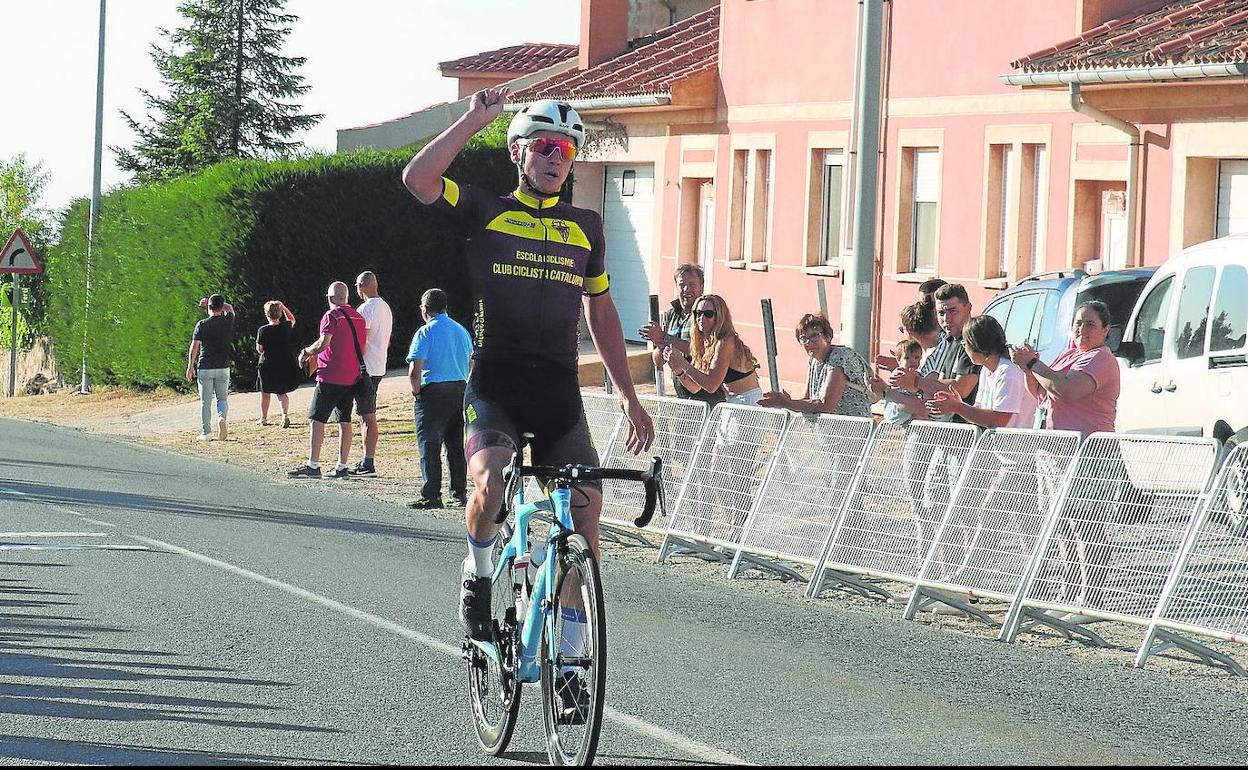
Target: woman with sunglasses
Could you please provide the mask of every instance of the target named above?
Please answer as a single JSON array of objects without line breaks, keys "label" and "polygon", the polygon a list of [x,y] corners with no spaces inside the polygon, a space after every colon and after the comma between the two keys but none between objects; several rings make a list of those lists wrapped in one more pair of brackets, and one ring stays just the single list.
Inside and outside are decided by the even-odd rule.
[{"label": "woman with sunglasses", "polygon": [[665,350],[665,359],[673,374],[692,393],[716,393],[722,388],[726,391],[728,403],[754,405],[763,396],[757,372],[757,361],[748,347],[740,338],[734,328],[730,312],[724,300],[718,295],[709,294],[699,297],[694,303],[692,313],[694,323],[690,335],[690,361],[670,347]]},{"label": "woman with sunglasses", "polygon": [[834,414],[847,416],[870,417],[870,399],[866,385],[869,375],[867,364],[852,348],[833,344],[833,333],[829,322],[820,315],[805,314],[796,325],[795,336],[810,358],[805,398],[795,399],[785,391],[766,393],[759,405],[786,408],[797,412]]}]

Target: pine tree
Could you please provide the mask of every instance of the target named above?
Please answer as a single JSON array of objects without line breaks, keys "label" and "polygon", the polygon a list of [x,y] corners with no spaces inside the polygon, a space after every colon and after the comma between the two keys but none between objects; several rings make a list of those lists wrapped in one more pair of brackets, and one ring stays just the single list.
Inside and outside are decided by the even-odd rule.
[{"label": "pine tree", "polygon": [[298,16],[282,13],[286,0],[184,0],[177,10],[189,23],[173,31],[159,30],[168,40],[167,49],[153,44],[152,55],[168,94],[161,97],[141,89],[149,110],[147,125],[142,125],[123,110],[123,117],[138,137],[133,149],[116,148],[119,166],[145,180],[175,177],[230,158],[271,157],[294,154],[302,149],[301,143],[287,140],[293,133],[313,126],[324,116],[317,114],[300,114],[301,105],[285,101],[305,94],[310,88],[294,70],[303,65],[305,57],[284,57],[278,53]]}]

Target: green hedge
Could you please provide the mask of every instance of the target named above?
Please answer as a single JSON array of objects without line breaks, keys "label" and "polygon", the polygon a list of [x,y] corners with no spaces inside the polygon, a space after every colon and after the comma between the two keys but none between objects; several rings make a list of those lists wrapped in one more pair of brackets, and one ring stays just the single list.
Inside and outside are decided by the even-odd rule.
[{"label": "green hedge", "polygon": [[[419,296],[433,285],[447,289],[453,315],[465,321],[469,313],[463,261],[464,239],[445,219],[423,208],[402,185],[399,176],[414,150],[362,151],[297,160],[227,162],[170,182],[119,190],[103,198],[98,238],[92,254],[90,307],[85,319],[89,369],[94,380],[128,386],[186,385],[183,377],[191,330],[204,313],[195,303],[212,292],[222,292],[238,312],[234,350],[234,381],[239,388],[251,387],[256,377],[255,333],[263,321],[263,302],[281,298],[297,316],[296,337],[305,344],[315,338],[320,316],[326,311],[325,288],[336,279],[351,284],[363,269],[377,272],[381,294],[396,316],[388,365],[401,367],[412,335],[419,324]],[[78,201],[66,212],[60,242],[47,253],[47,328],[60,354],[76,362],[82,353],[84,327],[87,201]],[[456,179],[503,193],[515,187],[515,173],[494,131],[471,142],[449,170]]]}]

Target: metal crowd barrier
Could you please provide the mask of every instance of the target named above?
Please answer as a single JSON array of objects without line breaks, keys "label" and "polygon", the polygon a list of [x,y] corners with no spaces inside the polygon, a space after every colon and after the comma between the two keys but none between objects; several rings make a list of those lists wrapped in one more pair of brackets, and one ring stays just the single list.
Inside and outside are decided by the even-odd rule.
[{"label": "metal crowd barrier", "polygon": [[784,559],[812,566],[816,565],[840,513],[875,426],[873,419],[827,415],[794,414],[790,419],[769,472],[746,524],[739,548],[728,573],[730,578],[738,574],[744,561],[758,562],[746,555]]},{"label": "metal crowd barrier", "polygon": [[995,626],[993,619],[973,605],[951,598],[949,594],[966,597],[990,598],[1011,603],[1019,599],[1023,578],[1035,552],[1055,501],[1050,491],[1061,489],[1082,440],[1076,431],[1001,429],[984,431],[979,437],[946,515],[935,535],[935,546],[929,550],[904,616],[911,620],[924,605],[936,600],[956,607]]},{"label": "metal crowd barrier", "polygon": [[1100,619],[1149,626],[1215,468],[1219,450],[1216,440],[1130,434],[1095,433],[1085,441],[1074,461],[1074,469],[1059,495],[1055,514],[1050,516],[1036,554],[1023,581],[1022,601],[1012,607],[1001,632],[1001,639],[1012,642],[1021,628],[1023,618],[1085,637],[1097,645],[1109,645],[1085,623]]},{"label": "metal crowd barrier", "polygon": [[674,507],[668,529],[660,548],[659,561],[678,550],[691,550],[711,558],[728,559],[727,551],[735,552],[740,544],[746,522],[784,431],[788,416],[787,410],[720,403],[715,406],[701,435],[694,458]]},{"label": "metal crowd barrier", "polygon": [[[655,441],[650,451],[639,455],[628,452],[625,447],[625,428],[621,422],[618,434],[602,452],[602,465],[643,470],[649,466],[651,457],[657,455],[663,460],[664,487],[669,505],[676,503],[684,479],[689,471],[695,448],[707,423],[708,407],[703,401],[653,396],[641,396],[640,401],[652,418],[655,426]],[[627,532],[633,527],[632,523],[644,505],[644,491],[637,484],[607,480],[603,482],[604,499],[602,520]],[[666,518],[657,510],[648,529],[665,533],[670,523],[670,512]],[[620,413],[617,402],[616,413]]]},{"label": "metal crowd barrier", "polygon": [[1143,666],[1148,657],[1169,647],[1175,647],[1195,655],[1206,663],[1223,666],[1241,677],[1248,674],[1234,659],[1187,637],[1193,635],[1240,643],[1248,641],[1248,541],[1245,536],[1248,525],[1248,445],[1240,445],[1227,455],[1204,505],[1197,515],[1191,534],[1177,561],[1172,580],[1165,590],[1136,658],[1136,666]]},{"label": "metal crowd barrier", "polygon": [[918,421],[905,426],[882,424],[877,427],[839,519],[825,547],[806,593],[816,597],[829,577],[859,591],[870,591],[892,599],[892,593],[879,585],[849,577],[853,575],[915,583],[940,523],[944,520],[952,494],[976,439],[977,429],[972,425]]}]

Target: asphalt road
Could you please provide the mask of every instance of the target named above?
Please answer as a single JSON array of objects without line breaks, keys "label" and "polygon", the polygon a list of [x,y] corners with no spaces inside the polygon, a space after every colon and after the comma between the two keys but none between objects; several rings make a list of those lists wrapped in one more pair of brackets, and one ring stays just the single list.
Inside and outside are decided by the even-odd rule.
[{"label": "asphalt road", "polygon": [[[292,482],[73,431],[0,418],[0,763],[209,764],[268,763],[369,764],[480,764],[467,715],[464,669],[456,654],[461,634],[453,613],[464,532],[451,516],[424,516],[359,495],[359,481]],[[682,565],[620,557],[604,565],[609,623],[608,713],[599,761],[624,764],[771,763],[1241,763],[1248,750],[1243,723],[1246,687],[1219,674],[1143,669],[1021,645],[1005,645],[829,600],[809,601],[792,585],[765,591]],[[545,763],[538,694],[529,689],[508,762]]]}]

